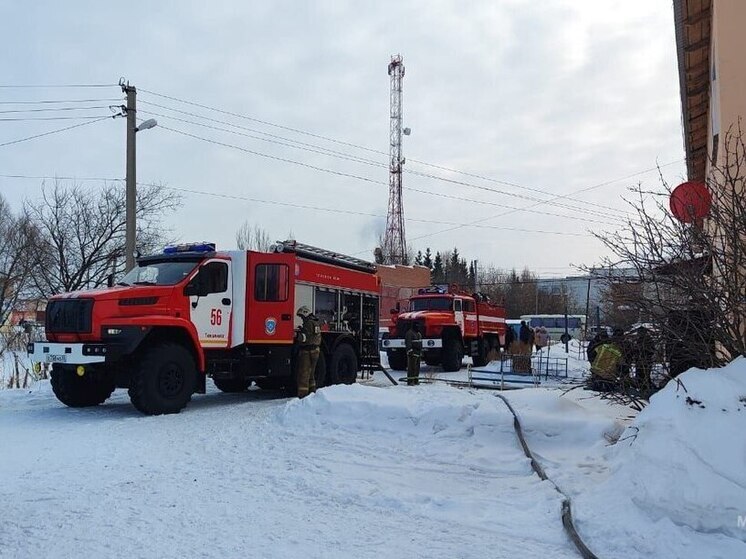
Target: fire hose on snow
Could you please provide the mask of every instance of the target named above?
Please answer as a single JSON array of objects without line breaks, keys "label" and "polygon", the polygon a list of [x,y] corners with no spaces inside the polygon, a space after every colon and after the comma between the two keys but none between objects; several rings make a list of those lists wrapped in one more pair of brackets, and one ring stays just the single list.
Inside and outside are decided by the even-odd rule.
[{"label": "fire hose on snow", "polygon": [[514,429],[525,454],[530,461],[532,469],[543,481],[549,481],[554,487],[557,492],[561,494],[563,498],[561,515],[563,526],[569,537],[581,555],[585,559],[599,559],[587,546],[582,540],[575,527],[572,518],[571,499],[554,481],[549,478],[541,465],[535,457],[529,447],[524,436],[522,426],[516,412],[508,400],[502,394],[496,394],[508,408],[514,418]]}]

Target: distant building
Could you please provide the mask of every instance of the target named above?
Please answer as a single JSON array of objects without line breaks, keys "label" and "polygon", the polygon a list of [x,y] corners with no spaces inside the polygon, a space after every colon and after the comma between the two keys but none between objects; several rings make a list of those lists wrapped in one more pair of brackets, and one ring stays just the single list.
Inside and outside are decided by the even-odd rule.
[{"label": "distant building", "polygon": [[423,266],[386,265],[377,264],[377,273],[381,281],[382,290],[380,304],[380,328],[386,332],[391,321],[390,314],[391,309],[398,307],[402,310],[407,310],[409,298],[417,293],[418,288],[428,287],[431,283],[430,269]]},{"label": "distant building", "polygon": [[43,326],[45,321],[46,309],[46,301],[35,299],[19,300],[10,310],[6,319],[0,326],[0,332],[6,332],[26,322],[30,323],[35,326]]},{"label": "distant building", "polygon": [[[611,291],[610,287],[619,282],[627,282],[634,279],[636,275],[632,269],[620,269],[598,268],[585,275],[577,275],[560,278],[540,278],[537,282],[538,290],[556,296],[567,295],[568,310],[572,314],[585,314],[587,306],[590,322],[593,323],[597,307],[601,307],[601,321],[605,320],[603,308],[608,306],[608,298]],[[534,310],[538,313],[544,313],[546,309],[538,308]],[[539,300],[537,295],[537,305]]]}]

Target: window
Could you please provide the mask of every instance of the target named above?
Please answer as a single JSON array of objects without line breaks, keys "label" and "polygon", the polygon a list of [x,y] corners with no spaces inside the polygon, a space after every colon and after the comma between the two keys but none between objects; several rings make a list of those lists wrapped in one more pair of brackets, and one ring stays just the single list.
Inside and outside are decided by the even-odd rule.
[{"label": "window", "polygon": [[337,314],[337,292],[328,290],[321,288],[316,288],[315,293],[315,307],[314,312],[316,316],[320,321],[323,329],[328,330],[336,330]]},{"label": "window", "polygon": [[163,262],[141,262],[126,274],[119,283],[122,285],[174,285],[180,282],[187,277],[196,266],[196,262],[174,261],[165,261]]},{"label": "window", "polygon": [[255,280],[254,297],[256,301],[273,302],[279,302],[288,300],[289,284],[289,275],[288,266],[284,264],[258,264],[255,268]]},{"label": "window", "polygon": [[210,262],[202,267],[199,272],[199,283],[205,287],[204,294],[215,293],[221,293],[227,291],[228,285],[228,265],[223,262]]},{"label": "window", "polygon": [[455,299],[454,302],[454,311],[458,312],[462,311],[462,300],[459,299]]},{"label": "window", "polygon": [[449,311],[452,309],[451,299],[447,297],[430,297],[426,298],[415,298],[411,300],[410,307],[410,311],[438,310]]},{"label": "window", "polygon": [[469,312],[471,313],[476,312],[475,309],[475,302],[470,300],[464,300],[463,303],[465,312]]},{"label": "window", "polygon": [[581,328],[581,322],[580,318],[574,317],[569,317],[568,320],[568,328],[571,329],[577,329]]}]

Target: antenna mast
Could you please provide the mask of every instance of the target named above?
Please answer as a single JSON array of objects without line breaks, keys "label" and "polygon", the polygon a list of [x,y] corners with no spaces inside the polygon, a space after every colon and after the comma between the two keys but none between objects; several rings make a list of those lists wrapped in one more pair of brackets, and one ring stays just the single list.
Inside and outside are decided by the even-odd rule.
[{"label": "antenna mast", "polygon": [[388,68],[388,73],[390,77],[390,162],[389,195],[386,230],[384,238],[384,256],[388,264],[406,264],[407,256],[403,213],[402,190],[402,166],[405,161],[402,155],[402,134],[409,135],[409,129],[402,129],[402,89],[405,70],[402,55],[392,55]]}]

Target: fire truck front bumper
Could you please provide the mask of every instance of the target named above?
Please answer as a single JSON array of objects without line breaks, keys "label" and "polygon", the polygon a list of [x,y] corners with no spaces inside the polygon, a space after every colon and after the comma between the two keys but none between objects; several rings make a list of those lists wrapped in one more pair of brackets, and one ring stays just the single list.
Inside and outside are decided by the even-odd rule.
[{"label": "fire truck front bumper", "polygon": [[[405,349],[405,339],[394,339],[383,339],[381,342],[381,346],[382,350],[393,349]],[[438,338],[427,338],[422,340],[422,346],[423,350],[434,349],[438,349],[442,348],[442,339]]]},{"label": "fire truck front bumper", "polygon": [[86,364],[101,363],[105,361],[107,356],[111,349],[110,344],[96,343],[65,343],[37,342],[27,344],[27,351],[30,358],[34,361],[50,363],[75,364]]}]

